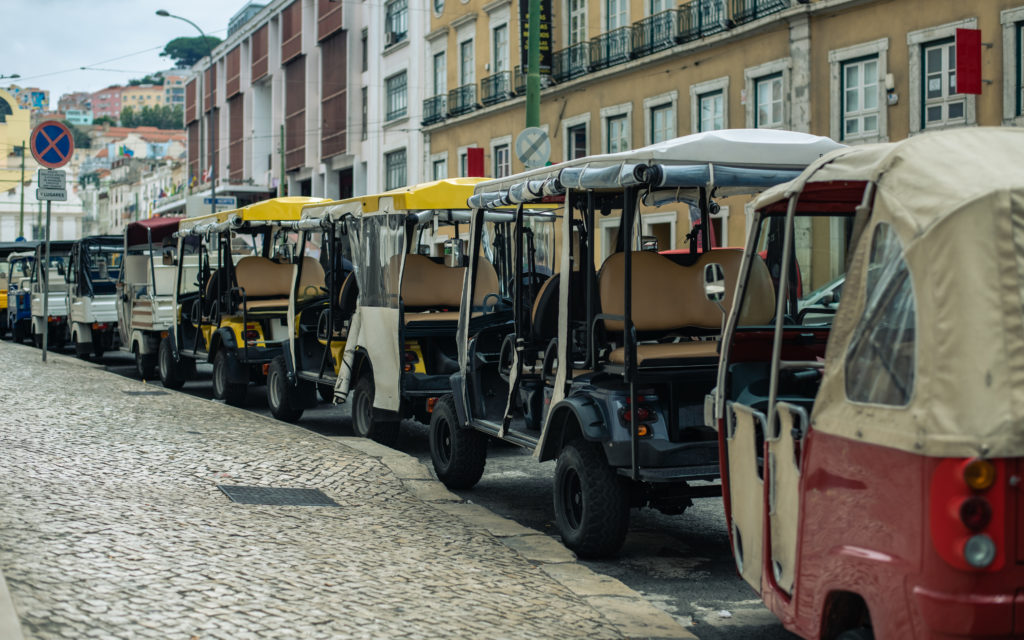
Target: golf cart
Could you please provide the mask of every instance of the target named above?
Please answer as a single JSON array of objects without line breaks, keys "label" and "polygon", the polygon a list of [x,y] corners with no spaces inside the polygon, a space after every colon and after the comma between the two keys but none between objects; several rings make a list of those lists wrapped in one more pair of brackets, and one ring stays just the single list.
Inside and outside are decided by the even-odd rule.
[{"label": "golf cart", "polygon": [[7,305],[3,312],[5,319],[5,323],[10,332],[9,336],[12,341],[20,343],[31,336],[31,302],[30,279],[35,254],[33,250],[10,253],[6,259],[6,264],[4,269],[8,286],[6,297]]},{"label": "golf cart", "polygon": [[[170,334],[161,341],[158,361],[161,380],[167,388],[178,389],[194,374],[196,362],[213,362],[213,396],[230,404],[240,405],[245,399],[249,382],[263,382],[264,368],[281,350],[281,346],[287,339],[287,306],[296,266],[294,262],[297,234],[285,224],[299,220],[302,207],[323,200],[309,197],[285,197],[263,201],[238,209],[181,220],[174,236],[178,238],[174,298],[178,317],[171,327]],[[324,285],[323,273],[316,261],[307,266],[302,286],[318,288]]]},{"label": "golf cart", "polygon": [[[49,263],[46,259],[46,243],[40,243],[35,250],[29,284],[31,295],[31,332],[34,344],[38,347],[42,348],[44,332],[47,334],[47,349],[61,350],[67,342],[68,331],[67,283],[65,279],[70,254],[74,241],[68,241],[50,241],[49,246]],[[44,296],[46,309],[44,314]]]},{"label": "golf cart", "polygon": [[152,379],[156,373],[160,341],[168,334],[175,317],[174,294],[176,270],[173,235],[178,229],[180,217],[149,218],[125,226],[123,245],[123,264],[117,283],[117,312],[120,349],[134,355],[137,373],[141,379]]},{"label": "golf cart", "polygon": [[[724,330],[717,388],[709,400],[710,422],[718,426],[725,511],[737,570],[789,630],[809,639],[869,640],[873,638],[1024,638],[1024,504],[1020,480],[1024,473],[1022,283],[1024,259],[1024,176],[1019,169],[1024,133],[1014,128],[971,128],[921,134],[897,143],[858,146],[833,152],[811,165],[802,175],[757,197],[736,296]],[[737,312],[755,292],[750,285],[755,249],[763,247],[779,257],[779,298],[770,323],[750,321]],[[813,288],[845,275],[842,300],[828,324],[820,310],[801,308],[793,289],[797,268]],[[717,299],[715,265],[710,265],[709,296]]]},{"label": "golf cart", "polygon": [[6,337],[7,333],[13,326],[10,321],[8,309],[13,302],[13,293],[9,294],[10,288],[12,284],[16,285],[11,278],[10,258],[11,254],[28,252],[35,247],[35,242],[20,241],[22,242],[0,242],[0,337]]},{"label": "golf cart", "polygon": [[69,311],[69,329],[71,341],[79,358],[87,358],[92,355],[99,359],[105,351],[114,348],[117,338],[117,300],[116,283],[119,277],[123,252],[122,239],[117,236],[91,236],[74,241],[69,258],[67,275],[67,307]]},{"label": "golf cart", "polygon": [[[529,262],[524,240],[516,237],[513,281],[521,290],[512,297],[530,310],[516,314],[511,337],[492,332],[460,333],[459,373],[453,377],[453,396],[440,401],[431,425],[432,455],[437,476],[454,488],[471,486],[480,478],[486,453],[481,434],[526,447],[541,461],[557,458],[554,495],[555,519],[565,545],[582,556],[603,556],[617,552],[627,533],[630,508],[648,506],[669,514],[683,513],[693,498],[719,496],[720,486],[706,482],[719,477],[717,433],[703,424],[704,395],[715,385],[722,311],[704,298],[701,283],[704,264],[724,263],[727,294],[734,288],[742,250],[710,247],[710,218],[720,198],[754,193],[793,177],[816,158],[840,146],[826,138],[784,131],[727,130],[691,135],[630,152],[581,159],[478,185],[471,203],[474,209],[473,244],[482,241],[480,211],[497,206],[538,204],[562,196],[558,272],[539,287],[533,299],[521,292],[537,275],[525,272]],[[672,256],[641,250],[642,218],[646,211],[660,207],[696,207],[700,222],[690,235],[691,252]],[[595,270],[598,219],[614,212],[620,215],[619,235],[599,270]],[[758,299],[744,307],[745,316],[768,319],[775,294],[767,266],[759,264]]]}]

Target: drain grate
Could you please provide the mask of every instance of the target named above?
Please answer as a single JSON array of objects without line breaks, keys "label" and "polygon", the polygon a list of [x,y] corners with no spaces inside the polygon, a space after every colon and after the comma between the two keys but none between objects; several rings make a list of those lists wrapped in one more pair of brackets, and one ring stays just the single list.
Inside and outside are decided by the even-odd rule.
[{"label": "drain grate", "polygon": [[134,396],[152,396],[167,395],[166,391],[157,390],[149,391],[134,391],[124,390],[122,391],[125,395]]},{"label": "drain grate", "polygon": [[286,506],[330,506],[335,507],[341,506],[318,489],[306,489],[271,487],[216,485],[235,503]]}]

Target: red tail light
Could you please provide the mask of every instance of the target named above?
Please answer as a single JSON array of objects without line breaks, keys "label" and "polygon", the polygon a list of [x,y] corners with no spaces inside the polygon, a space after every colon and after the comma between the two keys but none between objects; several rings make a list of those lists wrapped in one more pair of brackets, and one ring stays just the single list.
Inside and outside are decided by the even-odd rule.
[{"label": "red tail light", "polygon": [[993,571],[1000,569],[1005,562],[1006,548],[1005,536],[1006,486],[1005,460],[946,459],[939,462],[933,474],[930,489],[930,525],[933,548],[946,563],[960,570]]},{"label": "red tail light", "polygon": [[260,334],[258,330],[249,329],[245,331],[245,340],[251,344],[260,340]]},{"label": "red tail light", "polygon": [[985,498],[975,496],[966,499],[960,504],[959,514],[961,522],[972,532],[979,532],[985,529],[991,521],[992,517],[992,507]]}]

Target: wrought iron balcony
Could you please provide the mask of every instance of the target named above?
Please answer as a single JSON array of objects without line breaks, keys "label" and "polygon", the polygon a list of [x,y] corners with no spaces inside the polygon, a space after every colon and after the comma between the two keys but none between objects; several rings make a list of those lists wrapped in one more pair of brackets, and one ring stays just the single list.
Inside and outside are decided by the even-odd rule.
[{"label": "wrought iron balcony", "polygon": [[590,42],[581,42],[553,53],[552,60],[552,76],[556,82],[564,82],[587,73],[590,63]]},{"label": "wrought iron balcony", "polygon": [[481,80],[481,102],[485,105],[492,105],[507,100],[512,97],[510,72],[506,71],[501,71],[485,78]]},{"label": "wrought iron balcony", "polygon": [[645,56],[660,50],[673,46],[675,42],[677,23],[676,12],[672,10],[667,10],[651,16],[633,24],[632,29],[632,53],[634,57]]},{"label": "wrought iron balcony", "polygon": [[678,27],[677,38],[679,42],[689,42],[724,30],[727,22],[724,0],[695,0],[680,7],[678,11]]},{"label": "wrought iron balcony", "polygon": [[517,95],[525,95],[527,82],[527,74],[523,72],[521,66],[518,65],[514,67],[514,90]]},{"label": "wrought iron balcony", "polygon": [[444,120],[447,115],[447,95],[439,95],[425,99],[423,103],[423,116],[422,125],[427,126]]},{"label": "wrought iron balcony", "polygon": [[790,0],[731,0],[731,19],[737,24],[747,22],[784,10],[790,6]]},{"label": "wrought iron balcony", "polygon": [[631,57],[632,33],[632,28],[627,26],[615,29],[593,38],[590,42],[590,65],[593,70],[598,70],[628,61]]},{"label": "wrought iron balcony", "polygon": [[448,91],[448,112],[450,116],[457,116],[471,111],[476,108],[476,84],[468,84]]}]

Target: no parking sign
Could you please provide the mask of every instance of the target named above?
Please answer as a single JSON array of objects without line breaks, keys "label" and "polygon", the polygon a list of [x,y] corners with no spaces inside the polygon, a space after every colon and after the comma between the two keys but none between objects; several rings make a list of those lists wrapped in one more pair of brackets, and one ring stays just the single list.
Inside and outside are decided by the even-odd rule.
[{"label": "no parking sign", "polygon": [[69,161],[74,150],[74,141],[71,131],[61,121],[43,121],[33,129],[30,138],[30,148],[34,159],[40,164],[51,169],[55,169],[63,166]]}]

